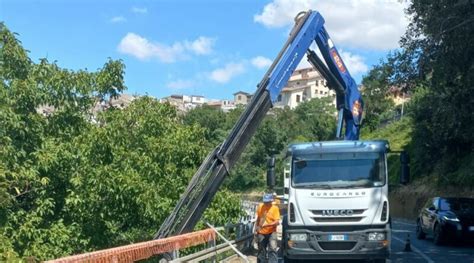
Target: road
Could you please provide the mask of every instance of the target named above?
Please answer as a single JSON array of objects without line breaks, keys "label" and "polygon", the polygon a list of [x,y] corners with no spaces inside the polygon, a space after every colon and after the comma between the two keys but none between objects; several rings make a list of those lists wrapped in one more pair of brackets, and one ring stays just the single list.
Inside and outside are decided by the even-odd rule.
[{"label": "road", "polygon": [[[442,246],[438,246],[434,245],[432,238],[428,237],[424,240],[417,240],[415,234],[415,225],[414,223],[397,220],[392,221],[392,254],[389,262],[426,262],[430,263],[434,262],[439,263],[474,263],[474,244],[468,244],[464,243],[456,244],[449,244]],[[407,236],[409,233],[410,237],[412,252],[404,252]]]},{"label": "road", "polygon": [[[425,240],[420,240],[416,239],[415,230],[415,224],[411,222],[400,220],[392,220],[392,241],[391,245],[392,251],[390,259],[386,262],[395,263],[401,262],[406,263],[418,262],[435,263],[474,263],[474,243],[468,244],[464,243],[458,244],[449,244],[441,246],[434,245],[432,238],[428,236]],[[406,252],[404,251],[408,235],[409,233],[412,252]],[[255,255],[249,255],[250,262],[256,262],[256,258]],[[229,262],[244,262],[236,258],[235,260]],[[284,262],[281,258],[278,262]],[[327,262],[336,262],[334,261],[324,261]]]}]

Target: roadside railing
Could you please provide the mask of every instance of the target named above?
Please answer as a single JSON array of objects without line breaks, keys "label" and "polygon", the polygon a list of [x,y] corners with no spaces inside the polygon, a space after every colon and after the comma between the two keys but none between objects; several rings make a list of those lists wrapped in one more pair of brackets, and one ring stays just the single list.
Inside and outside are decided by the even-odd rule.
[{"label": "roadside railing", "polygon": [[[245,251],[252,248],[253,233],[255,221],[256,210],[258,203],[250,201],[242,201],[241,205],[245,214],[237,224],[228,224],[223,227],[214,228],[211,224],[209,229],[202,230],[171,237],[143,242],[92,252],[55,259],[45,262],[52,263],[59,263],[86,262],[91,263],[114,262],[134,262],[156,256],[165,254],[167,257],[172,259],[168,262],[197,262],[213,258],[214,260],[225,257],[225,253],[233,249],[242,258],[246,257],[239,251]],[[180,250],[203,244],[207,244],[207,248],[192,254],[180,257]],[[217,244],[218,239],[225,242]]]},{"label": "roadside railing", "polygon": [[211,260],[216,262],[229,256],[233,256],[235,252],[230,255],[225,254],[229,252],[233,249],[237,249],[244,252],[252,248],[253,244],[252,243],[254,234],[253,232],[255,220],[254,219],[246,222],[240,222],[236,224],[229,224],[223,227],[219,227],[215,228],[216,231],[220,231],[225,238],[226,242],[218,244],[214,241],[208,243],[208,248],[186,256],[176,258],[169,262],[199,262],[205,260]]},{"label": "roadside railing", "polygon": [[216,233],[212,228],[167,238],[149,241],[113,248],[61,258],[45,262],[54,263],[62,263],[85,262],[92,263],[115,262],[133,262],[149,258],[153,256],[171,252],[209,242],[216,239]]}]

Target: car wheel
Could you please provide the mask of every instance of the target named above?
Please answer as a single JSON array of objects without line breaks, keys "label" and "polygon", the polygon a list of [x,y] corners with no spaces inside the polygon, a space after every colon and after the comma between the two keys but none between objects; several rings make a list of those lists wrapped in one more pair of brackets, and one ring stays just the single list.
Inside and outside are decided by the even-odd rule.
[{"label": "car wheel", "polygon": [[282,258],[284,259],[283,262],[286,263],[293,263],[298,261],[291,259],[290,259],[286,257]]},{"label": "car wheel", "polygon": [[386,259],[375,259],[371,262],[376,263],[386,263]]},{"label": "car wheel", "polygon": [[436,224],[434,228],[433,235],[433,240],[435,245],[442,245],[443,241],[443,233],[441,228],[439,224]]},{"label": "car wheel", "polygon": [[425,239],[426,235],[423,231],[420,220],[417,220],[416,229],[416,235],[417,239],[421,240],[424,239]]}]

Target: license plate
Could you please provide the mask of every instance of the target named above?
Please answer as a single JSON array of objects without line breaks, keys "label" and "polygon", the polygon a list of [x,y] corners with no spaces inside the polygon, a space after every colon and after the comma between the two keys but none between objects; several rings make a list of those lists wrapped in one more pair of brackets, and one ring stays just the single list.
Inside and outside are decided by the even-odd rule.
[{"label": "license plate", "polygon": [[474,226],[469,226],[469,231],[474,231]]},{"label": "license plate", "polygon": [[347,240],[347,236],[345,235],[329,235],[329,241],[342,241]]}]

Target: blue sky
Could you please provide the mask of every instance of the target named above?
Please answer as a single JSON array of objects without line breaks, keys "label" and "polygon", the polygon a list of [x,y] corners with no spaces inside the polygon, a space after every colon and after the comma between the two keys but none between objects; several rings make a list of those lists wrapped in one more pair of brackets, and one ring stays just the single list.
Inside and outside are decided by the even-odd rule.
[{"label": "blue sky", "polygon": [[20,39],[34,61],[45,57],[65,68],[96,70],[104,64],[108,57],[123,60],[126,66],[125,82],[128,88],[127,93],[148,94],[159,98],[173,94],[195,94],[217,99],[230,99],[233,93],[240,90],[253,92],[271,62],[281,48],[292,25],[292,18],[301,10],[311,9],[320,11],[326,20],[326,26],[354,78],[359,82],[368,69],[386,55],[388,51],[398,47],[397,41],[406,28],[406,19],[403,14],[403,5],[395,1],[304,0],[242,1],[91,1],[36,1],[0,0],[0,21],[4,21],[10,30],[18,33]]}]

